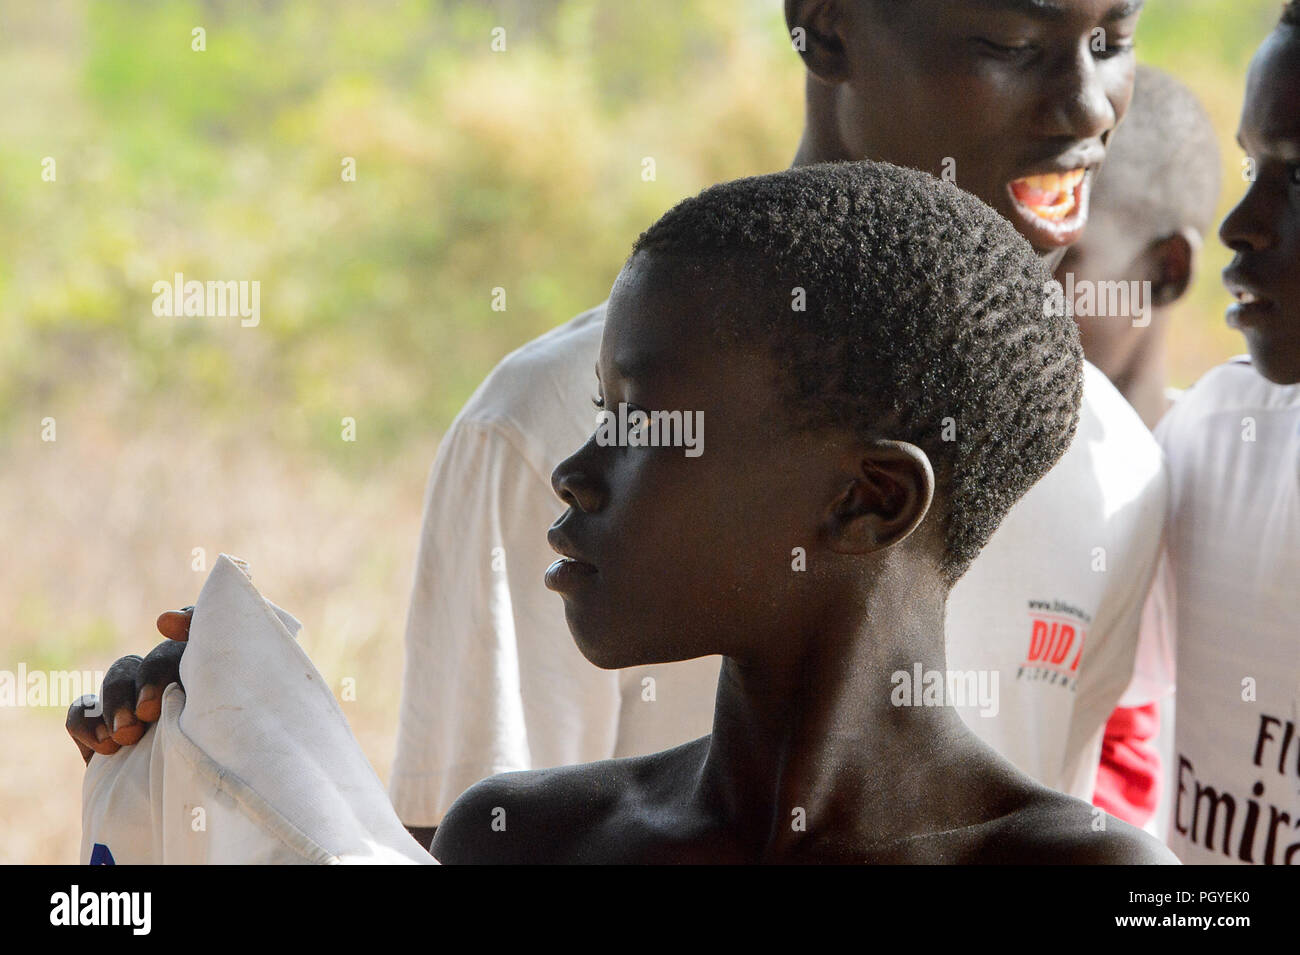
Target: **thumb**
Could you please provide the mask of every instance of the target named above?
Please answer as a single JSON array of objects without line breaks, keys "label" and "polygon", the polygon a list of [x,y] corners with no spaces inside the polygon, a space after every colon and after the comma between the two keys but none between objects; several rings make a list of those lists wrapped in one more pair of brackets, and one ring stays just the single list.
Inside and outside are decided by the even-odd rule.
[{"label": "thumb", "polygon": [[156,625],[159,632],[169,639],[183,642],[188,640],[190,625],[194,607],[190,606],[177,611],[167,611],[161,614],[157,619]]}]

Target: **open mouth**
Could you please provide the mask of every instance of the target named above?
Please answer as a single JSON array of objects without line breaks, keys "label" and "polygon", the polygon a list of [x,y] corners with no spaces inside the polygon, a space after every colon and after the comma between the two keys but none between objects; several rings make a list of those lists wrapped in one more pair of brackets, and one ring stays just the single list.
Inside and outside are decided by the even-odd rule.
[{"label": "open mouth", "polygon": [[1010,183],[1010,189],[1017,202],[1031,214],[1046,222],[1058,223],[1070,217],[1082,205],[1082,185],[1087,171],[1081,168],[1062,173],[1052,173],[1021,178]]},{"label": "open mouth", "polygon": [[1227,310],[1226,317],[1228,326],[1239,329],[1259,323],[1273,307],[1272,300],[1240,285],[1236,280],[1230,278],[1227,282],[1228,289],[1234,300]]},{"label": "open mouth", "polygon": [[1080,239],[1087,224],[1090,189],[1095,167],[1082,165],[1064,171],[1051,171],[1018,178],[1009,182],[1006,187],[1009,204],[1008,217],[1039,252],[1043,253],[1070,246]]}]

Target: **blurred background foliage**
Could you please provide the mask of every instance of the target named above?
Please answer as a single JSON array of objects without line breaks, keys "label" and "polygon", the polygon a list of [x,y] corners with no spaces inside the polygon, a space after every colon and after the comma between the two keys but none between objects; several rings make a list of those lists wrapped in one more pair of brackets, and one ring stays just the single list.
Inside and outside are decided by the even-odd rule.
[{"label": "blurred background foliage", "polygon": [[[444,3],[115,3],[27,5],[6,13],[5,78],[22,101],[2,125],[6,228],[0,271],[5,426],[60,397],[75,403],[78,390],[111,369],[140,404],[161,398],[194,406],[194,427],[256,404],[258,428],[345,468],[359,459],[337,439],[342,415],[356,417],[371,454],[392,452],[413,436],[443,429],[484,374],[504,353],[604,297],[633,237],[677,198],[730,174],[781,168],[794,152],[801,103],[796,61],[784,55],[774,4],[538,2]],[[256,330],[209,318],[157,318],[151,313],[152,283],[179,271],[192,278],[259,279],[263,320]],[[656,182],[641,181],[641,159],[649,154],[659,163]],[[489,49],[490,29],[507,23],[505,52]],[[191,51],[190,30],[198,23],[206,30],[206,52]],[[57,160],[57,183],[40,181],[40,159]],[[507,311],[491,310],[491,289],[506,288]],[[341,181],[341,160],[356,158],[356,182]]]},{"label": "blurred background foliage", "polygon": [[[0,120],[4,229],[0,251],[0,427],[29,426],[31,410],[76,397],[111,373],[139,404],[161,398],[194,406],[194,426],[256,406],[258,426],[274,438],[348,466],[359,459],[337,440],[341,416],[356,417],[373,453],[386,454],[447,423],[488,369],[507,351],[603,297],[633,237],[673,201],[717,180],[782,168],[793,154],[801,123],[801,68],[786,43],[778,0],[432,2],[56,3],[7,5],[3,30],[7,117]],[[1276,14],[1276,0],[1151,0],[1141,28],[1139,55],[1183,77],[1206,99],[1224,136],[1228,200],[1241,190],[1233,130],[1245,62]],[[254,330],[207,318],[157,318],[151,313],[152,283],[177,272],[196,278],[247,278],[261,281],[262,324]],[[1238,344],[1221,326],[1221,294],[1208,267],[1175,338],[1175,375],[1183,385]],[[506,51],[490,50],[490,30],[506,25]],[[45,155],[57,160],[56,184],[38,176]],[[507,311],[490,309],[491,288],[506,288]],[[193,26],[206,29],[206,52],[190,49]],[[356,182],[339,177],[345,156],[357,159]],[[639,176],[645,155],[658,164],[655,182]]]},{"label": "blurred background foliage", "polygon": [[[349,716],[378,771],[386,772],[395,729],[402,632],[426,474],[441,434],[474,388],[505,353],[603,299],[635,236],[677,200],[715,181],[785,168],[793,156],[802,124],[803,70],[786,37],[780,0],[259,0],[235,3],[146,0],[1,0],[0,21],[0,518],[7,544],[0,559],[0,667],[98,667],[153,645],[152,618],[162,609],[191,602],[218,550],[245,556],[266,593],[305,620],[304,642],[327,678],[359,680]],[[1275,22],[1280,0],[1149,0],[1139,34],[1138,57],[1173,72],[1201,94],[1220,131],[1225,166],[1224,211],[1244,192],[1234,132],[1249,55]],[[0,861],[75,861],[80,764],[62,729],[63,709],[0,712],[7,748],[0,777]],[[1194,292],[1177,311],[1171,335],[1174,382],[1183,386],[1244,346],[1223,324],[1222,248],[1211,238]],[[261,324],[244,329],[238,319],[155,317],[152,284],[181,272],[188,278],[260,281]],[[45,417],[57,420],[57,443],[39,440]],[[342,418],[356,419],[357,441],[340,441]],[[43,158],[56,160],[56,182],[41,180]],[[356,182],[340,177],[345,156],[356,159]],[[495,26],[505,27],[506,51],[490,48]],[[493,288],[506,289],[506,311],[491,309]],[[206,30],[204,52],[191,50],[193,28]],[[657,178],[642,180],[643,158],[654,157]]]}]

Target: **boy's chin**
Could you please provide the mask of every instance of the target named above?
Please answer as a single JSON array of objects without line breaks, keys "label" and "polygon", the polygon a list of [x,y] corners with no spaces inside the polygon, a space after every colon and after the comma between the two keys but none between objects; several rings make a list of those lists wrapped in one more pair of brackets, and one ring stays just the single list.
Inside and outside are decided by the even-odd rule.
[{"label": "boy's chin", "polygon": [[617,670],[638,665],[646,661],[632,658],[628,655],[610,647],[585,641],[577,641],[578,649],[589,662],[598,668],[605,670]]},{"label": "boy's chin", "polygon": [[600,669],[615,670],[638,666],[670,663],[691,658],[696,655],[682,655],[674,652],[662,641],[642,636],[629,628],[615,624],[595,626],[590,621],[576,621],[568,615],[569,628],[578,649],[587,660]]},{"label": "boy's chin", "polygon": [[626,631],[621,632],[616,628],[586,620],[575,619],[576,615],[566,606],[566,617],[570,632],[580,653],[592,664],[600,669],[611,670],[620,669],[644,662],[626,641]]},{"label": "boy's chin", "polygon": [[1256,332],[1247,332],[1246,339],[1253,366],[1260,375],[1272,383],[1283,386],[1300,384],[1300,335],[1292,336],[1287,342],[1273,342]]}]

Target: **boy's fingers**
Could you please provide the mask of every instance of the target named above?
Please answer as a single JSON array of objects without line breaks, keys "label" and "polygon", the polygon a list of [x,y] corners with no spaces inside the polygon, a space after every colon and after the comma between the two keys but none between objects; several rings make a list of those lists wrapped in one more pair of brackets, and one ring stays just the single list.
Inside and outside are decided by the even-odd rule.
[{"label": "boy's fingers", "polygon": [[135,703],[135,717],[143,723],[154,723],[160,718],[163,693],[171,683],[181,683],[179,665],[187,643],[168,640],[155,647],[143,660],[136,675],[137,693]]},{"label": "boy's fingers", "polygon": [[143,661],[140,656],[130,655],[114,662],[104,677],[100,695],[103,705],[103,720],[113,741],[121,745],[131,745],[138,741],[146,727],[137,720],[134,712],[137,696],[137,675]]},{"label": "boy's fingers", "polygon": [[87,694],[77,699],[69,708],[67,715],[65,726],[69,734],[77,745],[84,761],[88,763],[93,753],[112,755],[121,747],[109,737],[103,721],[99,698],[93,694]]},{"label": "boy's fingers", "polygon": [[177,611],[166,611],[157,618],[156,626],[160,633],[169,639],[182,642],[188,639],[189,628],[194,607],[190,606]]},{"label": "boy's fingers", "polygon": [[160,718],[162,693],[172,682],[179,682],[179,663],[187,640],[193,606],[163,613],[157,620],[158,629],[168,640],[154,649],[146,659],[132,655],[117,660],[106,673],[99,696],[89,695],[82,697],[69,708],[66,727],[87,763],[92,753],[111,755],[124,745],[133,745],[144,735],[148,724]]}]

